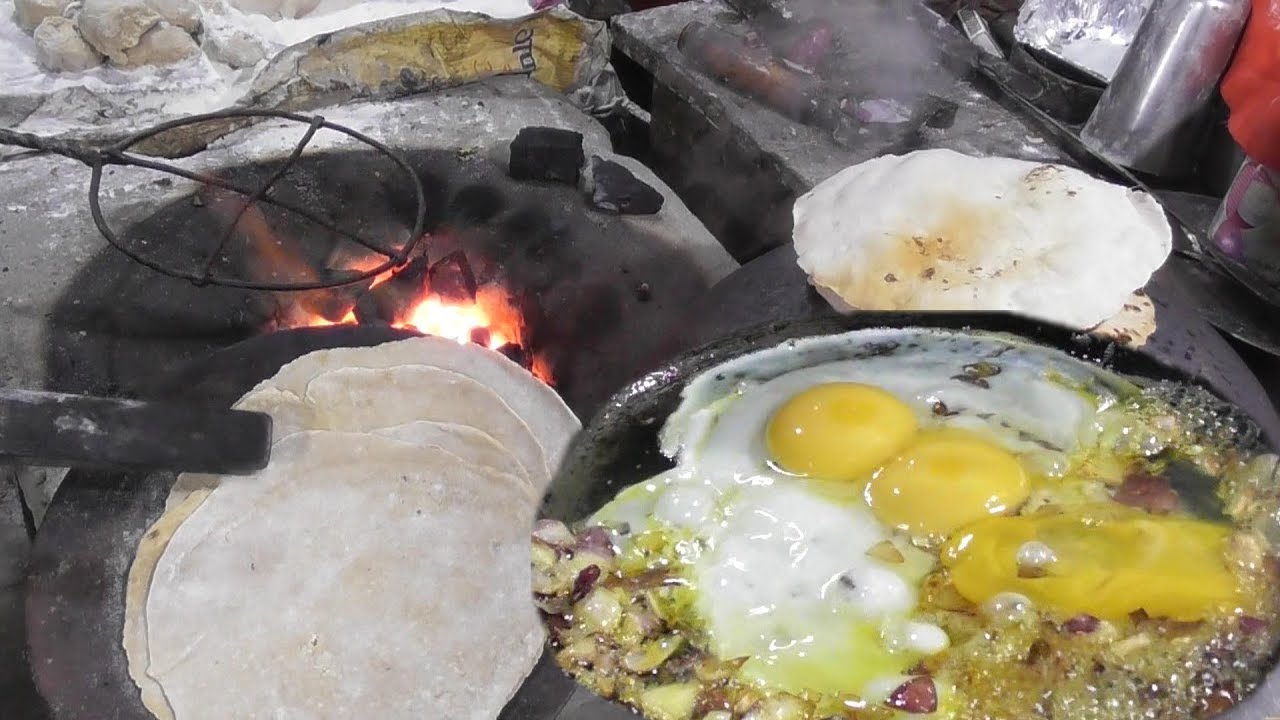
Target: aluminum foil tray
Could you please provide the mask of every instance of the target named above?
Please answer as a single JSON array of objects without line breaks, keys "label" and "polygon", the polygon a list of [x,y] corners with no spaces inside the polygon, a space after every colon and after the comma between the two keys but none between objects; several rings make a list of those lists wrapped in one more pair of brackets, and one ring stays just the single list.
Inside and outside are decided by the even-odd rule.
[{"label": "aluminum foil tray", "polygon": [[1049,55],[1105,84],[1109,83],[1153,0],[1026,0],[1022,6],[1014,30],[1016,41]]}]

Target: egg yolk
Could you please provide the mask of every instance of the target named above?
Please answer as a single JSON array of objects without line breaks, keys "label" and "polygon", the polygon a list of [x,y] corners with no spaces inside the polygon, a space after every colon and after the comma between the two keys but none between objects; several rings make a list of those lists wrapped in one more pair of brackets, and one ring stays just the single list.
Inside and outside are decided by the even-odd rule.
[{"label": "egg yolk", "polygon": [[[950,540],[941,556],[959,593],[974,603],[982,603],[1001,592],[1014,592],[1028,597],[1037,606],[1065,617],[1086,613],[1103,619],[1120,620],[1140,608],[1151,616],[1191,622],[1234,608],[1240,599],[1240,587],[1223,560],[1229,529],[1194,519],[1158,517],[1136,512],[1120,518],[1101,519],[1076,511],[1063,515],[989,518],[975,523]],[[1030,573],[1018,561],[1019,550],[1032,542],[1046,549],[1051,560]]]},{"label": "egg yolk", "polygon": [[812,387],[792,397],[773,414],[766,429],[766,446],[773,460],[786,472],[828,480],[851,481],[864,477],[903,447],[917,431],[917,420],[911,408],[895,396],[876,387],[855,383],[832,383]]},{"label": "egg yolk", "polygon": [[1017,458],[1003,448],[971,432],[951,429],[923,433],[897,457],[875,474],[866,487],[866,500],[883,523],[914,533],[945,535],[967,524],[992,514],[1007,512],[1024,502],[1030,493],[1028,476]]}]

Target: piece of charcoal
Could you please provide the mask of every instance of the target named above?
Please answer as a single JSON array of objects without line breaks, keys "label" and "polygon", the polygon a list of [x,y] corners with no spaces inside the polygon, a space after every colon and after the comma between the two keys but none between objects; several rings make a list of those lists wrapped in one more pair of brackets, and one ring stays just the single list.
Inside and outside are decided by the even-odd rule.
[{"label": "piece of charcoal", "polygon": [[389,324],[394,320],[394,316],[388,316],[388,310],[374,291],[368,291],[361,294],[352,311],[358,323],[362,325],[379,324]]},{"label": "piece of charcoal", "polygon": [[445,256],[431,266],[429,272],[429,283],[431,290],[445,300],[453,302],[474,302],[478,287],[476,279],[463,251],[457,250]]},{"label": "piece of charcoal", "polygon": [[640,215],[655,214],[662,208],[664,201],[662,194],[638,178],[628,169],[622,165],[593,155],[592,160],[593,187],[590,199],[592,205],[598,209],[614,213]]},{"label": "piece of charcoal", "polygon": [[932,129],[945,130],[949,129],[954,125],[959,107],[956,103],[942,98],[931,97],[923,110],[925,116],[924,125]]},{"label": "piece of charcoal", "polygon": [[352,309],[357,321],[362,324],[375,323],[389,324],[399,319],[400,314],[416,300],[427,292],[429,264],[425,255],[415,259],[396,271],[391,278],[363,292]]},{"label": "piece of charcoal", "polygon": [[509,176],[517,180],[552,181],[574,185],[578,182],[585,159],[582,134],[573,131],[543,127],[527,127],[520,130],[510,146]]},{"label": "piece of charcoal", "polygon": [[509,359],[525,368],[529,368],[533,362],[527,350],[517,343],[507,343],[497,348],[497,352],[505,356]]}]

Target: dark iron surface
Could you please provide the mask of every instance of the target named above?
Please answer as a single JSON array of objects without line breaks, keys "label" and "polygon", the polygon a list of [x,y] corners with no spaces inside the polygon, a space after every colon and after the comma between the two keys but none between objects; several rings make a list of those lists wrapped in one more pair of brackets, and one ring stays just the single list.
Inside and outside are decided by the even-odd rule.
[{"label": "dark iron surface", "polygon": [[[542,508],[543,515],[573,521],[591,514],[624,487],[672,466],[658,450],[657,434],[666,417],[676,408],[685,382],[702,371],[725,360],[796,337],[883,325],[919,325],[1008,331],[1082,356],[1107,357],[1111,368],[1124,373],[1163,378],[1193,379],[1251,415],[1275,447],[1280,440],[1280,418],[1257,378],[1222,337],[1197,312],[1197,305],[1183,294],[1179,275],[1164,267],[1145,288],[1155,306],[1159,328],[1143,352],[1135,352],[1095,339],[1082,342],[1076,333],[1007,315],[868,313],[847,317],[838,316],[809,286],[788,245],[757,258],[721,282],[688,312],[690,323],[668,341],[668,354],[675,357],[622,389],[598,411],[572,446]],[[1280,676],[1273,673],[1258,691],[1221,720],[1255,720],[1280,715]],[[628,716],[622,706],[588,694],[580,690],[572,720],[620,720]]]},{"label": "dark iron surface", "polygon": [[[128,570],[142,534],[159,516],[176,475],[169,473],[120,473],[73,470],[68,474],[48,510],[33,547],[26,590],[26,608],[29,661],[38,688],[52,710],[53,720],[151,720],[130,677],[123,647],[124,594]],[[416,333],[382,327],[346,326],[281,332],[256,337],[216,353],[157,383],[157,393],[170,398],[228,407],[259,382],[275,374],[283,364],[310,352],[327,348],[365,346],[411,337]],[[576,686],[545,656],[498,720],[550,720],[559,712]]]},{"label": "dark iron surface", "polygon": [[[690,344],[718,338],[684,353],[620,390],[589,422],[570,449],[542,507],[542,515],[570,521],[581,520],[613,498],[622,489],[673,466],[658,450],[658,433],[665,419],[678,406],[684,385],[700,373],[729,359],[777,345],[789,339],[874,327],[933,327],[1008,332],[1131,376],[1176,380],[1201,385],[1226,400],[1260,389],[1240,360],[1212,330],[1173,324],[1169,318],[1198,316],[1172,314],[1167,296],[1158,304],[1166,319],[1165,335],[1149,353],[1137,352],[1105,340],[1008,314],[978,313],[863,313],[845,317],[825,312],[822,300],[779,282],[777,273],[786,269],[757,261],[728,279],[717,309],[717,291],[690,316],[703,318],[687,338]],[[1273,672],[1262,688],[1220,719],[1224,720],[1255,720],[1280,714],[1280,678]],[[596,697],[585,702],[582,718],[624,718],[620,706]],[[1268,432],[1275,448],[1280,420],[1272,408],[1255,416],[1262,429]],[[1189,355],[1178,355],[1183,365],[1195,358],[1204,372],[1199,376],[1174,367],[1172,353],[1186,347]],[[743,329],[742,322],[763,319],[766,324]],[[772,276],[768,291],[757,280]],[[1169,338],[1173,328],[1180,330],[1179,337]],[[1211,371],[1218,383],[1206,377]]]}]

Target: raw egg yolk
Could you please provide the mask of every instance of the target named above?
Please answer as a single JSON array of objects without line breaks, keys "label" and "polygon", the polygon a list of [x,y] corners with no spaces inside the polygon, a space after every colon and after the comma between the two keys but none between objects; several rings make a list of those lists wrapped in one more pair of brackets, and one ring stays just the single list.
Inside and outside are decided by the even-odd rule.
[{"label": "raw egg yolk", "polygon": [[[1223,560],[1229,529],[1200,520],[1158,517],[1136,512],[1119,518],[1099,519],[1078,511],[1063,515],[987,518],[972,525],[951,539],[941,556],[959,593],[974,603],[983,603],[1002,591],[1024,595],[1041,608],[1067,617],[1085,613],[1108,620],[1120,620],[1140,608],[1152,617],[1165,617],[1180,621],[1194,621],[1234,608],[1240,599],[1240,587]],[[1035,543],[1050,560],[1030,572],[1019,561],[1019,551],[1029,543]]]},{"label": "raw egg yolk", "polygon": [[855,383],[831,383],[812,387],[790,398],[771,417],[766,432],[767,449],[774,461],[786,472],[828,480],[851,481],[864,477],[903,447],[917,431],[917,420],[910,407],[893,395],[876,387]]},{"label": "raw egg yolk", "polygon": [[1021,504],[1029,496],[1029,480],[1020,462],[1005,449],[971,432],[951,429],[923,433],[896,458],[875,474],[866,487],[866,500],[883,523],[915,533],[944,535],[985,516],[1007,512]]}]

